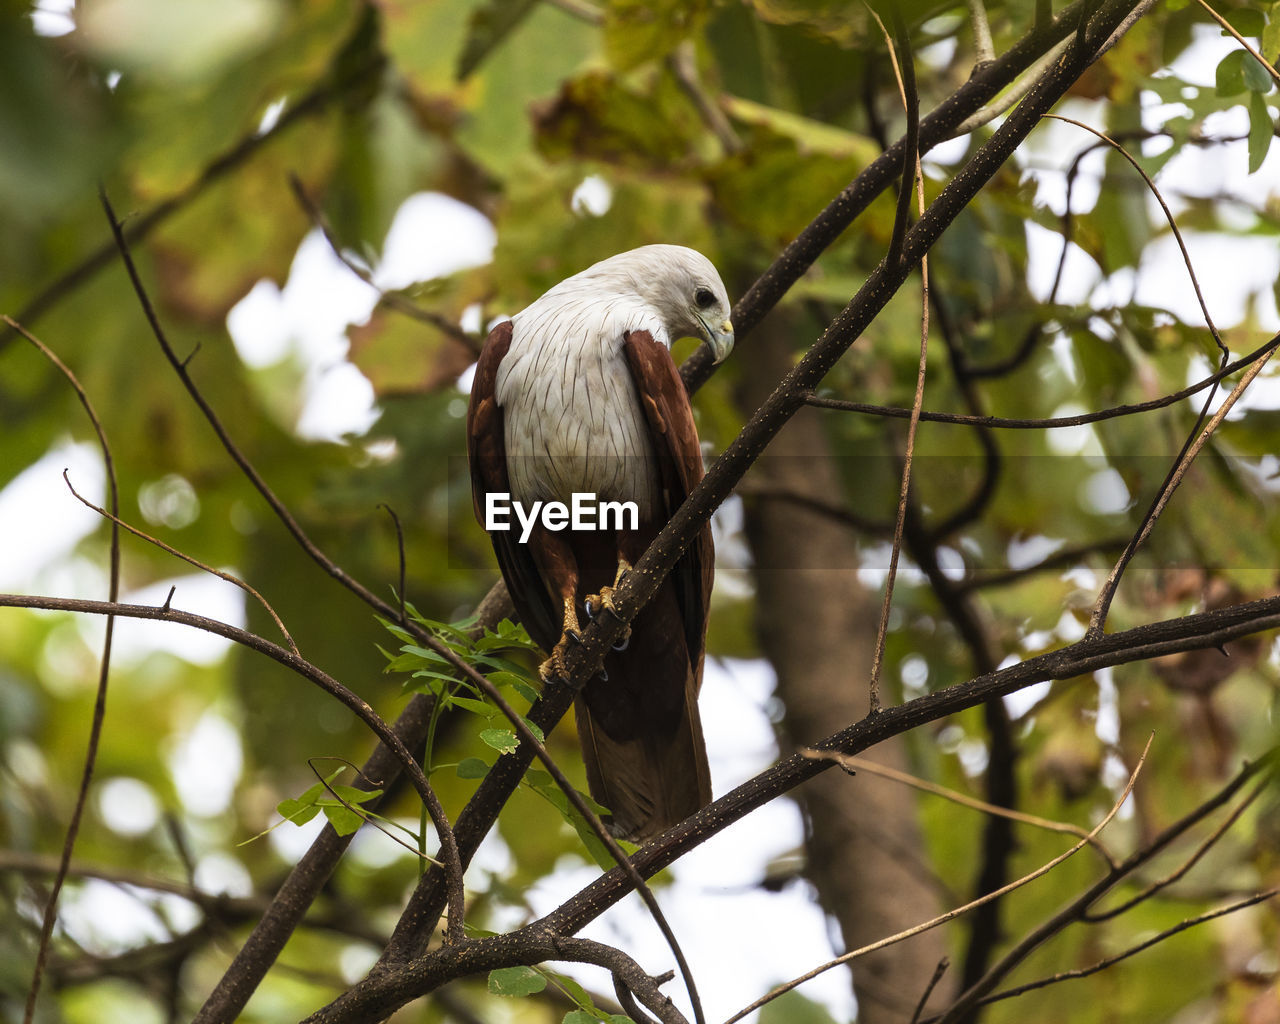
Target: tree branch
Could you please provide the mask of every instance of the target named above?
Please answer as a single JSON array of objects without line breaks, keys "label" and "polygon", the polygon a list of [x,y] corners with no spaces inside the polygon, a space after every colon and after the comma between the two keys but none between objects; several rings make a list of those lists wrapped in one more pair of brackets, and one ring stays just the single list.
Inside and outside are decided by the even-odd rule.
[{"label": "tree branch", "polygon": [[[106,703],[115,621],[114,616],[108,615],[99,667],[94,704],[79,785],[64,839],[58,869],[44,907],[35,965],[29,985],[24,1010],[24,1024],[31,1024],[35,1016],[36,1004],[48,958],[57,912],[58,898],[70,867],[71,858],[82,820],[93,775],[106,712]],[[119,489],[113,457],[106,433],[89,397],[75,374],[56,354],[18,322],[6,316],[2,320],[7,326],[32,344],[63,376],[74,390],[94,430],[103,457],[112,514],[119,514]],[[110,532],[108,600],[113,603],[118,599],[120,582],[120,546],[119,525],[113,522]]]}]

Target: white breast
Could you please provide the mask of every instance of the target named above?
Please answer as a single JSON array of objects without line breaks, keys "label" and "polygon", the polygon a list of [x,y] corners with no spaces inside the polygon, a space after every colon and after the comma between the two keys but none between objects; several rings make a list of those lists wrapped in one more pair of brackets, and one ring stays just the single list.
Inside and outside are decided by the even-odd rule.
[{"label": "white breast", "polygon": [[512,342],[498,369],[494,393],[504,413],[507,460],[513,499],[524,503],[554,500],[569,503],[574,492],[593,493],[598,501],[637,501],[641,517],[653,515],[657,502],[658,481],[647,428],[622,346],[624,331],[642,328],[664,343],[669,343],[663,323],[641,301],[599,297],[586,289],[567,289],[570,279],[512,318]]}]

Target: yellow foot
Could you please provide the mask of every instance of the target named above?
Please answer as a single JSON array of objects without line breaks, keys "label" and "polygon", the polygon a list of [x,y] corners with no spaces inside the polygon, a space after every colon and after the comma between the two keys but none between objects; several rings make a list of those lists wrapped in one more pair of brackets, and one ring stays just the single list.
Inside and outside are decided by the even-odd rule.
[{"label": "yellow foot", "polygon": [[568,683],[569,673],[565,663],[570,644],[580,645],[582,641],[576,613],[572,600],[568,599],[564,604],[564,622],[562,635],[548,657],[539,667],[539,674],[544,683],[554,680]]},{"label": "yellow foot", "polygon": [[[600,591],[584,599],[584,606],[587,617],[593,620],[603,611],[607,611],[619,618],[613,599],[614,591],[620,586],[624,576],[632,568],[625,560],[620,558],[613,585],[602,587]],[[629,625],[612,646],[615,651],[625,650],[629,643],[631,632]]]}]

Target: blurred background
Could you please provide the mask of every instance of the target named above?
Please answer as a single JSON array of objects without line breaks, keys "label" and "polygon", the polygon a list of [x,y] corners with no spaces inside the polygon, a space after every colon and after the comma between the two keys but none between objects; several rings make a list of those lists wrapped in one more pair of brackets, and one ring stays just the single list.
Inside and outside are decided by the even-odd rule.
[{"label": "blurred background", "polygon": [[[903,113],[881,33],[864,6],[828,0],[521,1],[48,0],[4,5],[0,32],[0,307],[47,343],[82,382],[109,437],[125,521],[261,590],[309,658],[393,719],[413,681],[383,672],[393,640],[368,609],[306,557],[231,460],[164,358],[121,266],[96,192],[100,182],[132,236],[136,260],[173,346],[236,443],[327,556],[390,602],[399,583],[394,510],[403,525],[407,599],[432,619],[464,618],[498,576],[486,538],[471,519],[462,430],[471,368],[487,327],[598,258],[658,240],[700,248],[738,297],[833,196],[902,132]],[[321,826],[281,824],[276,805],[315,783],[309,757],[366,759],[373,738],[347,711],[279,666],[213,636],[170,624],[117,621],[105,729],[37,1020],[144,1023],[190,1018],[270,896]],[[934,310],[926,409],[1030,418],[1063,416],[1164,396],[1212,374],[1219,357],[1162,209],[1125,160],[1073,125],[1046,121],[930,253]],[[1100,583],[1157,489],[1203,403],[1203,394],[1144,415],[1049,431],[921,425],[912,512],[885,660],[886,699],[893,704],[1079,639]],[[808,409],[787,429],[717,517],[718,570],[703,704],[716,796],[862,715],[906,427],[900,419]],[[729,828],[662,875],[658,887],[715,1020],[835,954],[966,900],[991,862],[983,815],[872,777],[829,774]],[[917,731],[875,756],[966,793],[1089,827],[1110,807],[1154,728],[1152,763],[1114,830],[1118,851],[1153,834],[1272,742],[1280,654],[1270,637],[1042,687]],[[1274,82],[1197,3],[1168,3],[1149,14],[1074,89],[1059,111],[1112,134],[1141,162],[1178,218],[1208,307],[1234,359],[1280,331],[1280,171]],[[0,1015],[20,1020],[44,903],[83,765],[105,627],[93,616],[0,609]],[[73,389],[32,346],[8,329],[0,337],[0,591],[106,599],[108,527],[66,489],[105,503],[105,463]],[[1110,619],[1113,630],[1275,592],[1280,392],[1266,369],[1218,432],[1128,575]],[[1052,988],[990,1010],[988,1019],[1093,1020],[1104,996],[1113,1021],[1275,1020],[1276,910],[1259,908],[1177,937],[1105,974],[1089,997]],[[418,876],[413,856],[366,828],[316,908],[328,924],[300,929],[241,1019],[297,1020],[364,976]],[[831,246],[693,400],[708,455],[719,452],[885,254],[895,202],[886,192]],[[940,991],[1081,887],[1098,869],[1084,854],[1011,904],[987,940],[962,921],[852,973],[839,967],[762,1011],[764,1021],[906,1020],[942,953],[955,962]],[[469,871],[470,925],[499,931],[548,911],[599,873],[577,838],[548,803],[521,789]],[[1045,948],[1031,975],[1076,968],[1235,892],[1275,881],[1276,798],[1268,795],[1173,898]],[[913,278],[829,376],[824,394],[878,405],[910,407],[919,342],[919,277]],[[275,625],[240,591],[128,535],[123,538],[122,600],[192,610],[276,639]],[[905,2],[923,112],[962,86],[978,57],[968,4]],[[571,1002],[491,997],[481,977],[400,1012],[395,1020],[562,1020]],[[487,752],[469,715],[443,721],[435,784],[452,816],[476,786],[450,766]],[[588,929],[660,973],[670,954],[638,903],[625,902]],[[1213,5],[1267,57],[1280,54],[1280,9],[1262,2]],[[925,156],[926,195],[933,197],[1001,121],[994,117]],[[1002,861],[1013,878],[1062,851],[1063,837],[1019,828]],[[986,3],[997,55],[1031,30],[1033,4]],[[563,724],[551,749],[585,789],[570,723]],[[407,792],[387,812],[416,830],[418,814]],[[609,990],[603,971],[571,970],[593,992]],[[213,909],[193,891],[241,901]]]}]

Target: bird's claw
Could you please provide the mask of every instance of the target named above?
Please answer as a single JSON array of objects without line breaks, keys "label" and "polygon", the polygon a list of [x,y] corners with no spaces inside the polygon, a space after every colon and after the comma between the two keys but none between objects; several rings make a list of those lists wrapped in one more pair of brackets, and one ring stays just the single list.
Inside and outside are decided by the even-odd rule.
[{"label": "bird's claw", "polygon": [[[614,586],[605,586],[596,594],[584,598],[584,613],[588,619],[594,621],[599,615],[601,611],[607,611],[618,618],[618,613],[613,601]],[[615,652],[622,652],[628,648],[632,629],[628,625],[616,641],[612,644],[611,649]]]}]

